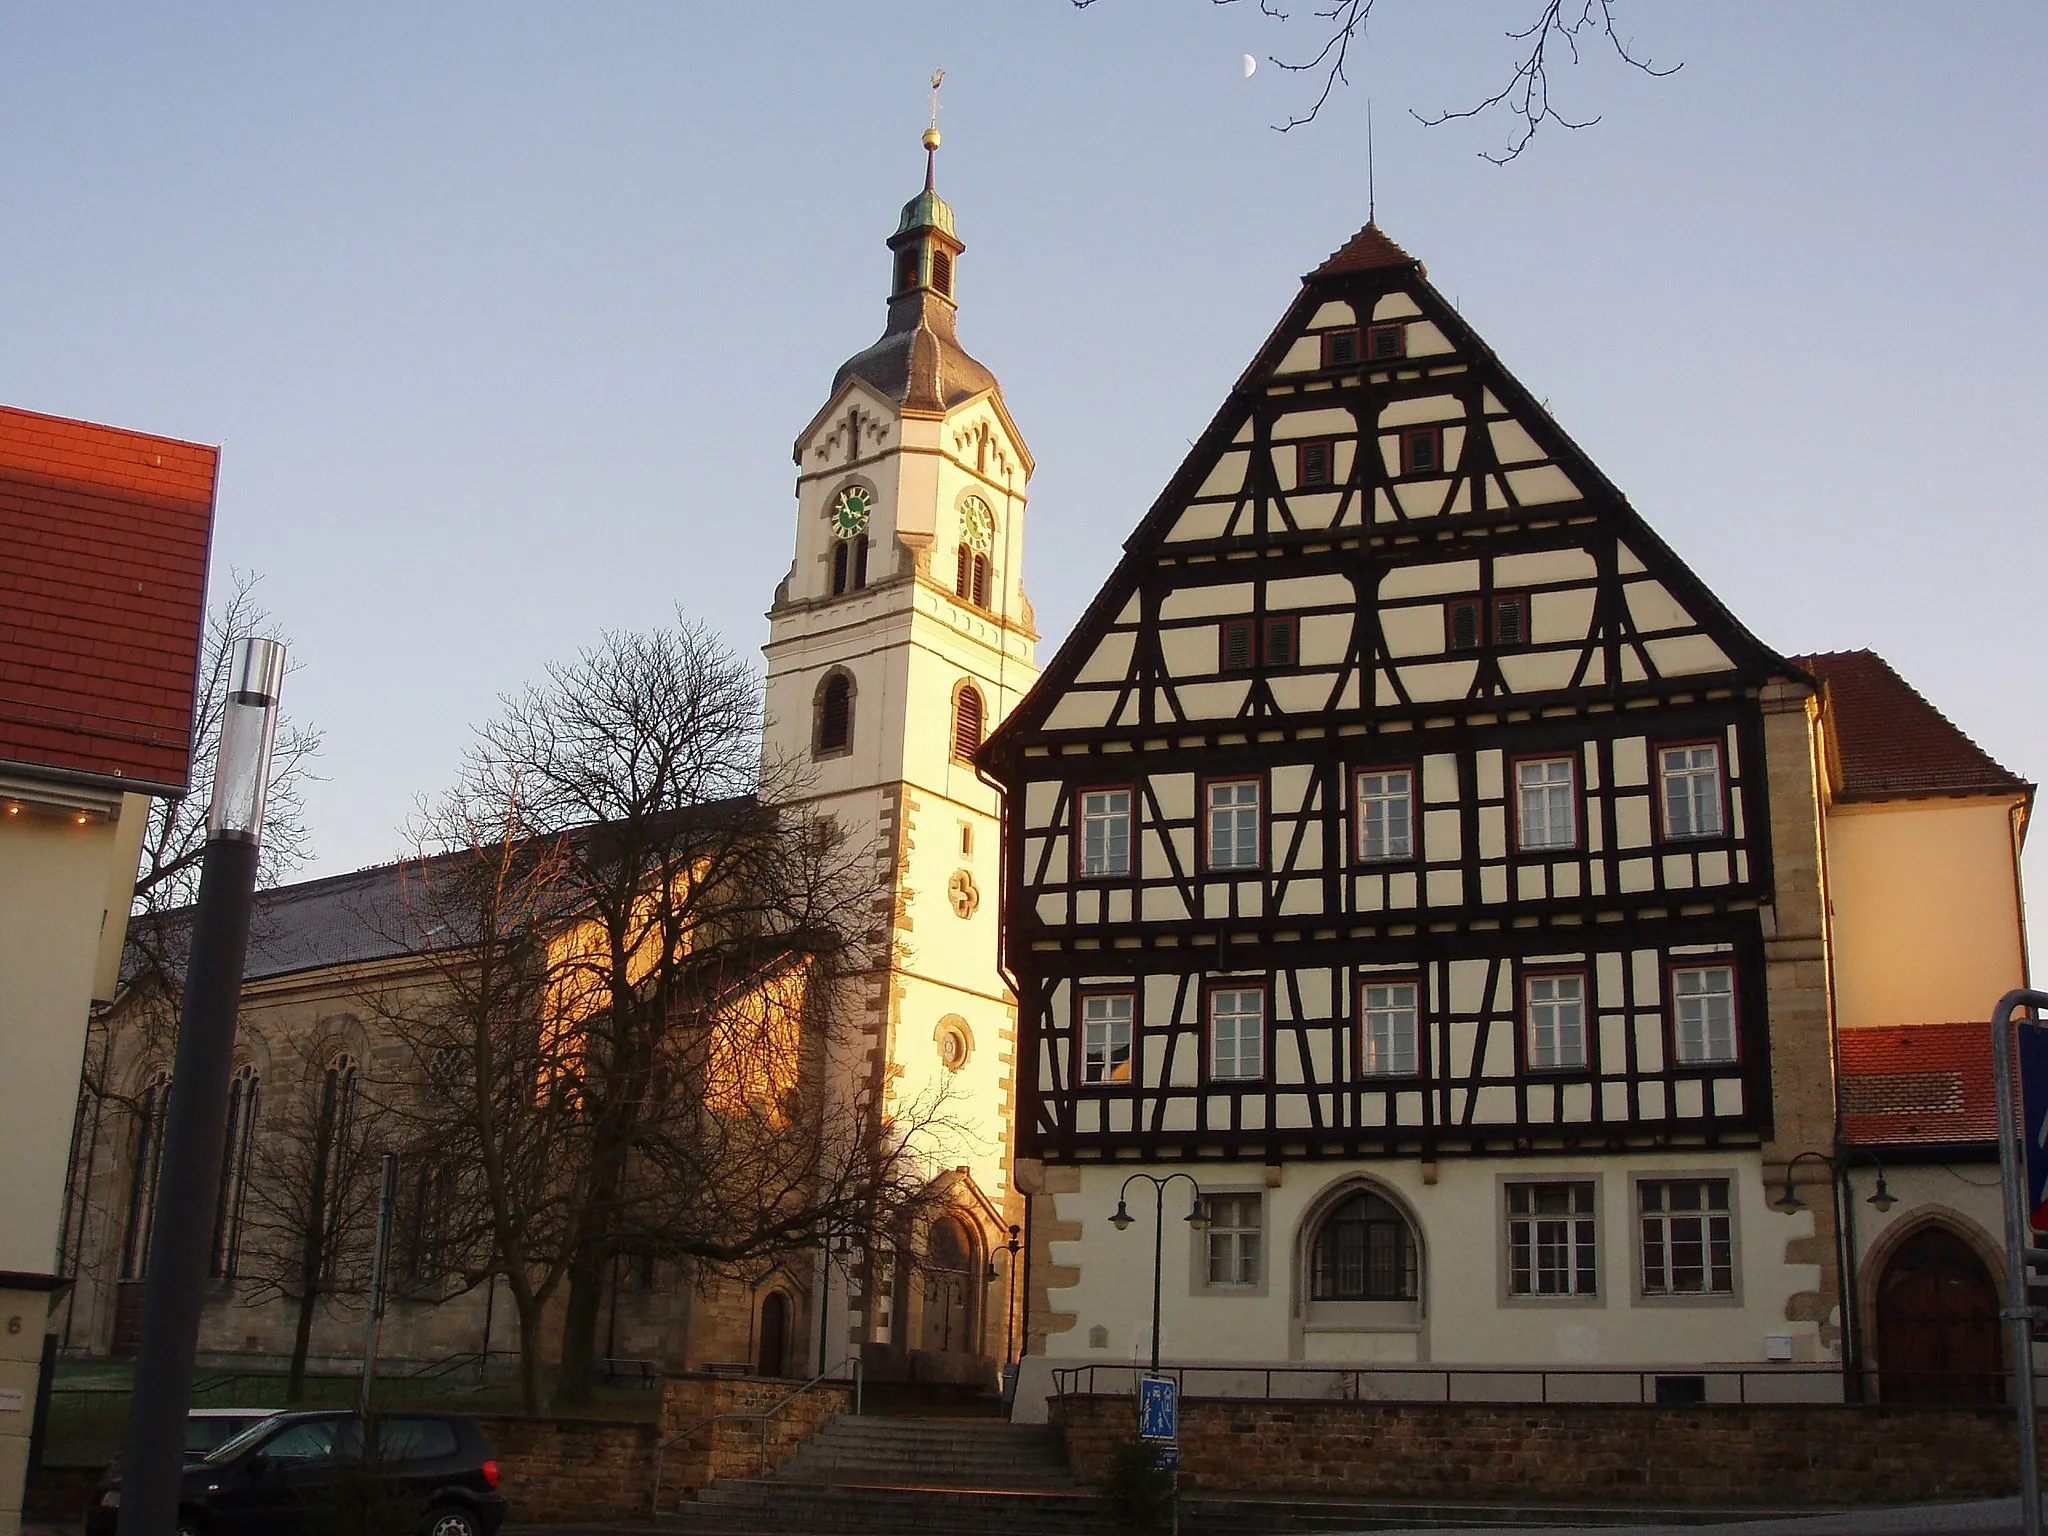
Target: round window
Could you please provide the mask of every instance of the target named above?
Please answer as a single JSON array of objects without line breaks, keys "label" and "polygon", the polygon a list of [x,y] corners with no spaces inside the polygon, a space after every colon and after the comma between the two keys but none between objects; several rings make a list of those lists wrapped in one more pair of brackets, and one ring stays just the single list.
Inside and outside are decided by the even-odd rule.
[{"label": "round window", "polygon": [[940,1024],[935,1033],[935,1040],[942,1063],[947,1070],[957,1072],[967,1064],[972,1050],[971,1038],[964,1020],[950,1014]]}]

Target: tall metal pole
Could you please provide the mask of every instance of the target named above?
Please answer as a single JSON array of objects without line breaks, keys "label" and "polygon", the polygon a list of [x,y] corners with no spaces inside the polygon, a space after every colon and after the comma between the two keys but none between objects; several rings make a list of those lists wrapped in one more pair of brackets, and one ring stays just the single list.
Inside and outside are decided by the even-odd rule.
[{"label": "tall metal pole", "polygon": [[[2008,1291],[2008,1303],[2002,1313],[2008,1322],[2019,1442],[2022,1528],[2025,1536],[2043,1536],[2032,1351],[2033,1309],[2027,1303],[2027,1248],[2030,1225],[2024,1172],[2019,1163],[2021,1127],[2013,1069],[2011,1019],[2016,1010],[2048,1007],[2048,993],[2016,988],[2000,999],[1991,1021]],[[2031,1018],[2022,1021],[2021,1027],[2037,1027]]]},{"label": "tall metal pole", "polygon": [[1163,1201],[1164,1181],[1155,1181],[1155,1246],[1152,1290],[1150,1370],[1152,1375],[1158,1376],[1160,1353],[1163,1233]]},{"label": "tall metal pole", "polygon": [[388,1150],[382,1154],[380,1188],[366,1320],[360,1396],[360,1411],[367,1425],[370,1412],[381,1321],[385,1308],[390,1239],[394,1212],[399,1158],[397,1152]]},{"label": "tall metal pole", "polygon": [[185,1430],[221,1166],[240,985],[246,956],[278,699],[284,669],[285,647],[271,640],[247,639],[237,645],[224,706],[200,885],[193,922],[152,1226],[141,1335],[122,1462],[121,1536],[174,1536],[182,1481]]}]

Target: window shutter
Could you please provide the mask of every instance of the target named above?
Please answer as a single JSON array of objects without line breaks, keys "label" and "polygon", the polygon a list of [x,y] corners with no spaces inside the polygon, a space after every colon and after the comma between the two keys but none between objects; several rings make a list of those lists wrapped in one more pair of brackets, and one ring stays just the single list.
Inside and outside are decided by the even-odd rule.
[{"label": "window shutter", "polygon": [[1223,644],[1222,669],[1226,671],[1247,671],[1254,665],[1254,626],[1250,620],[1230,620],[1223,626]]},{"label": "window shutter", "polygon": [[1325,366],[1331,367],[1351,365],[1359,361],[1359,333],[1354,329],[1328,333],[1325,337]]},{"label": "window shutter", "polygon": [[958,546],[956,557],[956,595],[963,598],[972,598],[972,567],[973,553],[967,544],[963,543]]},{"label": "window shutter", "polygon": [[1462,601],[1449,604],[1449,648],[1454,651],[1476,649],[1480,643],[1480,616],[1478,604],[1472,601]]},{"label": "window shutter", "polygon": [[1300,481],[1305,486],[1331,485],[1333,476],[1332,465],[1333,455],[1332,446],[1329,442],[1303,443],[1300,449]]},{"label": "window shutter", "polygon": [[1370,336],[1370,350],[1373,361],[1396,359],[1405,356],[1405,325],[1382,325],[1373,327]]},{"label": "window shutter", "polygon": [[1494,642],[1501,646],[1519,646],[1527,643],[1526,600],[1519,596],[1496,598],[1494,609]]},{"label": "window shutter", "polygon": [[990,565],[987,557],[978,553],[973,556],[972,565],[972,600],[976,606],[985,609],[989,608]]},{"label": "window shutter", "polygon": [[1296,625],[1294,617],[1268,618],[1265,629],[1264,662],[1272,667],[1290,667],[1296,664]]},{"label": "window shutter", "polygon": [[981,744],[983,737],[983,701],[978,691],[971,686],[963,686],[956,695],[953,752],[956,759],[969,760]]},{"label": "window shutter", "polygon": [[942,249],[934,249],[932,257],[932,284],[935,290],[942,295],[950,297],[952,292],[952,256]]},{"label": "window shutter", "polygon": [[834,751],[846,748],[850,744],[851,682],[843,673],[832,677],[827,681],[821,706],[819,732],[819,751]]}]

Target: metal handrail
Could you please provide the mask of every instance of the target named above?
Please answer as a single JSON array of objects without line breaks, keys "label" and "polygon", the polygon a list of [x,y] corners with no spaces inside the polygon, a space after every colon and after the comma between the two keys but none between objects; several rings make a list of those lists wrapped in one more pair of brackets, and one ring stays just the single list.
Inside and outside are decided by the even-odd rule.
[{"label": "metal handrail", "polygon": [[[1470,1403],[1597,1403],[1604,1399],[1552,1394],[1552,1382],[1607,1380],[1632,1384],[1637,1404],[1655,1404],[1658,1378],[1706,1378],[1735,1381],[1737,1403],[1801,1402],[1805,1399],[1772,1397],[1753,1398],[1748,1385],[1752,1377],[1778,1381],[1840,1378],[1839,1368],[1831,1364],[1784,1364],[1768,1366],[1682,1365],[1654,1368],[1619,1366],[1552,1367],[1501,1365],[1380,1365],[1368,1367],[1303,1364],[1277,1365],[1162,1365],[1158,1374],[1175,1379],[1180,1392],[1193,1392],[1192,1378],[1221,1377],[1225,1388],[1249,1378],[1259,1382],[1258,1392],[1224,1390],[1219,1396],[1252,1400],[1315,1401],[1335,1396],[1360,1401]],[[1051,1372],[1055,1397],[1095,1395],[1097,1372],[1132,1381],[1128,1387],[1117,1381],[1116,1396],[1135,1390],[1135,1377],[1146,1373],[1142,1365],[1105,1363],[1056,1368]],[[1372,1398],[1365,1387],[1372,1378],[1440,1378],[1440,1392],[1427,1397]],[[1505,1386],[1534,1379],[1536,1394],[1454,1395],[1454,1382],[1491,1377]],[[1285,1389],[1288,1378],[1315,1377],[1328,1385],[1312,1397],[1290,1396]],[[1282,1391],[1275,1396],[1275,1378],[1281,1378]],[[1604,1401],[1630,1401],[1622,1396]]]},{"label": "metal handrail", "polygon": [[755,1420],[759,1422],[760,1470],[764,1477],[768,1471],[768,1423],[800,1397],[825,1381],[842,1381],[839,1371],[851,1365],[850,1381],[854,1389],[854,1415],[860,1417],[864,1382],[863,1363],[859,1357],[851,1357],[831,1369],[812,1378],[767,1409],[750,1412],[730,1411],[713,1415],[690,1426],[660,1443],[656,1450],[651,1514],[658,1515],[665,1455],[667,1450],[716,1423],[729,1420]]}]

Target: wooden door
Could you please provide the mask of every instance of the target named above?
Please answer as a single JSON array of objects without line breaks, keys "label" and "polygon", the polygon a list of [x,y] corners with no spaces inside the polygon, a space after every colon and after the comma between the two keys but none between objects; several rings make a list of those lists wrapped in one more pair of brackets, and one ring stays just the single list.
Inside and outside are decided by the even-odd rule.
[{"label": "wooden door", "polygon": [[778,1290],[770,1293],[762,1305],[759,1336],[758,1369],[764,1376],[779,1376],[784,1374],[787,1349],[789,1317],[789,1303],[784,1293]]},{"label": "wooden door", "polygon": [[934,1223],[928,1235],[926,1256],[922,1268],[923,1292],[923,1321],[920,1346],[929,1353],[973,1353],[972,1311],[973,1303],[973,1246],[958,1220],[948,1217]]},{"label": "wooden door", "polygon": [[1996,1287],[1980,1258],[1961,1238],[1940,1227],[1928,1227],[1910,1237],[1887,1262],[1877,1288],[1876,1340],[1880,1395],[1885,1402],[1985,1403],[2002,1401],[2005,1395]]}]

